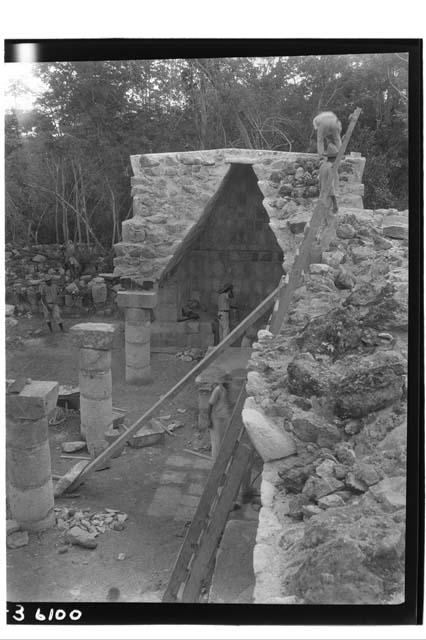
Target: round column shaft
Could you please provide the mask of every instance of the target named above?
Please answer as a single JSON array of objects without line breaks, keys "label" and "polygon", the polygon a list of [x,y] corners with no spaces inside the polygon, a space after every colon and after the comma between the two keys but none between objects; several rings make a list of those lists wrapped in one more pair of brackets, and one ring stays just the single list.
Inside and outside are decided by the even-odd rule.
[{"label": "round column shaft", "polygon": [[6,395],[7,435],[7,494],[12,517],[25,529],[31,531],[39,531],[53,526],[55,522],[54,501],[48,433],[48,418],[56,405],[58,393],[58,383],[47,381],[31,381],[19,394]]},{"label": "round column shaft", "polygon": [[118,306],[124,308],[125,320],[125,342],[126,382],[134,384],[143,384],[151,381],[150,352],[151,318],[152,309],[155,308],[157,301],[157,294],[153,291],[124,291],[119,293],[117,298]]},{"label": "round column shaft", "polygon": [[115,330],[114,326],[104,323],[83,323],[72,326],[71,330],[74,344],[80,348],[79,357],[80,410],[81,424],[81,435],[86,441],[89,454],[94,458],[107,447],[108,443],[105,437],[105,432],[111,428],[113,420],[112,397],[111,352]]}]

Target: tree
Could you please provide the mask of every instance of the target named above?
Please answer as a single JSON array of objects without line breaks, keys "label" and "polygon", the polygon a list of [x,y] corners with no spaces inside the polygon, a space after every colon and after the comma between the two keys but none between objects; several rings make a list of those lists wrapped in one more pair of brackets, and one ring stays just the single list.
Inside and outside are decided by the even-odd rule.
[{"label": "tree", "polygon": [[[6,116],[6,236],[62,242],[69,237],[88,244],[99,243],[108,248],[120,239],[120,224],[131,212],[129,181],[131,174],[129,158],[131,154],[227,147],[257,148],[299,152],[316,151],[312,119],[320,110],[333,110],[345,126],[356,105],[362,108],[361,118],[351,140],[351,149],[362,153],[368,159],[364,175],[366,207],[407,207],[408,177],[407,93],[408,61],[400,54],[367,54],[361,55],[303,56],[264,58],[244,58],[153,60],[49,63],[38,65],[38,73],[46,88],[31,111],[23,112],[12,109]],[[14,82],[11,89],[15,97],[27,89]]]}]

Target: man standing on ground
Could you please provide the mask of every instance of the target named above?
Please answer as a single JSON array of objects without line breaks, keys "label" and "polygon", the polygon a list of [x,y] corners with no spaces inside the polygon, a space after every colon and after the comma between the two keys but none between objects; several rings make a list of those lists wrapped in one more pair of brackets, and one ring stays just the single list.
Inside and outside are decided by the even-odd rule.
[{"label": "man standing on ground", "polygon": [[208,407],[208,414],[212,453],[212,459],[216,460],[225,431],[229,423],[231,416],[231,407],[229,395],[230,382],[230,378],[229,374],[224,374],[219,383],[214,388],[210,397]]},{"label": "man standing on ground", "polygon": [[229,318],[230,314],[231,302],[234,296],[233,291],[233,283],[227,283],[220,291],[218,297],[218,308],[219,330],[219,337],[220,343],[230,332],[230,325]]},{"label": "man standing on ground", "polygon": [[74,280],[79,278],[81,269],[78,261],[75,255],[75,246],[72,240],[69,240],[65,247],[65,266],[70,270],[71,278]]},{"label": "man standing on ground", "polygon": [[58,290],[56,284],[53,283],[51,276],[46,276],[45,283],[41,285],[40,292],[43,314],[50,332],[53,333],[52,321],[57,322],[62,332],[64,331],[58,303]]}]

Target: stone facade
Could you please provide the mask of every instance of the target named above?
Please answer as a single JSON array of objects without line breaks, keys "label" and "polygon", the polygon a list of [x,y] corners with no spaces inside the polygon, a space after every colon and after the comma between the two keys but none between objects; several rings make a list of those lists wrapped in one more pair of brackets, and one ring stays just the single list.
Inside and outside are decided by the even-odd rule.
[{"label": "stone facade", "polygon": [[[318,180],[319,159],[317,155],[260,150],[221,149],[198,152],[170,153],[131,156],[134,175],[132,179],[133,217],[122,224],[122,242],[115,245],[114,275],[132,278],[137,284],[150,279],[158,288],[158,303],[153,331],[153,343],[187,346],[207,346],[212,342],[211,322],[215,312],[217,290],[227,279],[234,282],[238,307],[230,323],[235,325],[243,319],[279,281],[283,271],[290,268],[306,222],[310,217],[319,195]],[[340,188],[339,203],[341,207],[362,208],[362,177],[365,159],[353,154],[344,159],[339,170]],[[194,299],[198,305],[199,322],[177,324],[183,306]]]}]

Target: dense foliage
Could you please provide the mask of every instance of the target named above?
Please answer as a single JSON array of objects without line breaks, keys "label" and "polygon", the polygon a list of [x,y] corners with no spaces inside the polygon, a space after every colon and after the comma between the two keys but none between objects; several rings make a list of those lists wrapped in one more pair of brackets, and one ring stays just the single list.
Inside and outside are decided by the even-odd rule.
[{"label": "dense foliage", "polygon": [[[367,159],[364,181],[366,188],[365,206],[406,208],[408,185],[407,80],[408,72],[406,56],[399,54],[358,55],[135,61],[70,62],[38,65],[36,70],[46,87],[31,111],[10,110],[6,115],[6,223],[7,239],[45,242],[71,239],[107,247],[120,240],[120,222],[131,215],[129,179],[131,175],[130,154],[226,147],[242,147],[315,152],[315,140],[311,119],[321,110],[334,110],[346,128],[349,115],[357,105],[362,108],[362,115],[351,142],[351,149],[362,153]],[[21,89],[15,84],[9,89],[16,96]]]}]

